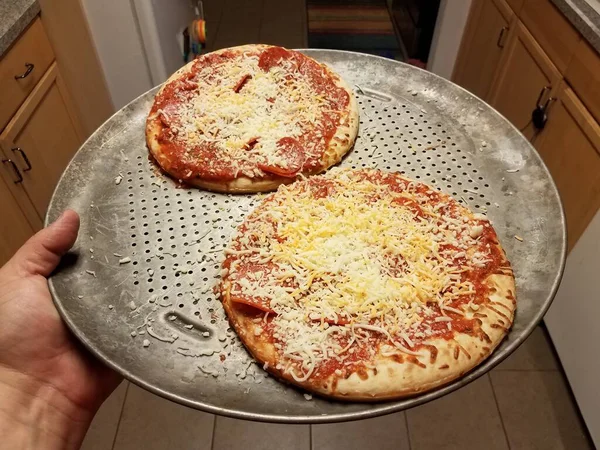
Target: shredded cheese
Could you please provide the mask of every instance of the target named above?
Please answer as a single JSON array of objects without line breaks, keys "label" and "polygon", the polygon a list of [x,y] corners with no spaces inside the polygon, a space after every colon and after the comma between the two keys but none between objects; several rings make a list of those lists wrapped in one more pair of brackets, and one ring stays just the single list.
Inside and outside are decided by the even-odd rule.
[{"label": "shredded cheese", "polygon": [[[308,75],[297,69],[294,61],[284,59],[266,71],[258,66],[260,54],[247,53],[233,58],[225,58],[217,64],[204,64],[202,58],[193,66],[198,70],[191,80],[195,84],[193,89],[178,88],[173,96],[176,104],[158,110],[157,114],[170,129],[172,138],[191,149],[204,145],[210,146],[216,159],[230,163],[238,173],[251,177],[265,175],[256,163],[285,168],[289,167],[289,161],[277,146],[282,138],[300,138],[322,118],[324,113],[336,113],[330,100],[316,90]],[[317,132],[316,139],[302,146],[307,157],[318,156],[324,142],[318,139],[322,135]],[[184,157],[190,162],[195,162],[198,157],[194,151],[188,151]],[[209,164],[213,161],[199,161]]]},{"label": "shredded cheese", "polygon": [[[306,381],[318,368],[320,363],[329,358],[341,359],[353,354],[357,347],[378,335],[386,338],[387,354],[397,352],[418,356],[422,355],[422,349],[411,350],[421,341],[432,335],[431,323],[446,322],[450,331],[452,318],[445,313],[460,317],[466,316],[462,309],[450,305],[459,298],[476,293],[474,285],[462,276],[474,268],[485,267],[490,261],[489,248],[479,244],[484,228],[485,216],[470,217],[440,212],[449,209],[447,197],[441,197],[441,204],[430,199],[437,194],[430,190],[424,192],[407,181],[401,191],[390,189],[389,185],[372,181],[364,173],[379,173],[374,171],[335,170],[325,176],[312,178],[289,187],[283,186],[249,216],[226,251],[230,264],[227,275],[231,297],[264,298],[274,313],[271,324],[276,347],[285,362],[282,366],[297,382]],[[327,196],[314,196],[321,181],[333,186]],[[418,211],[409,205],[418,205]]]}]

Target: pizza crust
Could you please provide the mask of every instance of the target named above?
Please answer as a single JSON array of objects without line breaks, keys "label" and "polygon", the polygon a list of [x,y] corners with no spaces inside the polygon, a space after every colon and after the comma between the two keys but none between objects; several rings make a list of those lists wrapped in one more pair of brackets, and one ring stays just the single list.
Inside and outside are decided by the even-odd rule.
[{"label": "pizza crust", "polygon": [[[302,177],[318,174],[339,163],[343,157],[353,146],[358,133],[359,123],[359,109],[352,89],[336,74],[324,64],[320,63],[332,78],[337,86],[343,89],[348,93],[350,101],[347,109],[340,119],[338,127],[322,157],[320,166],[315,170],[302,172],[296,177],[286,177],[269,174],[262,178],[255,179],[242,175],[232,180],[209,180],[198,177],[186,179],[184,183],[200,188],[216,192],[231,193],[248,193],[267,192],[275,190],[282,184],[289,184]],[[157,113],[151,114],[147,118],[145,131],[147,144],[150,153],[164,172],[171,175],[170,170],[172,163],[167,155],[163,153],[157,138],[162,130],[163,126]],[[190,72],[195,61],[191,61],[171,75],[158,91],[156,96],[160,95],[168,84]],[[262,44],[251,44],[219,50],[214,54],[232,50],[239,52],[263,50],[271,46]]]},{"label": "pizza crust", "polygon": [[[276,350],[272,344],[253,332],[260,326],[251,320],[256,316],[246,308],[231,301],[228,292],[223,297],[223,306],[232,325],[246,348],[265,370],[281,380],[326,397],[342,400],[359,401],[389,400],[415,395],[447,384],[466,374],[488,357],[504,338],[513,321],[516,304],[514,298],[515,290],[514,277],[510,275],[491,275],[486,282],[495,289],[488,299],[495,304],[492,311],[489,306],[483,306],[477,313],[488,316],[482,319],[481,327],[489,339],[472,337],[464,334],[457,334],[453,340],[435,339],[427,342],[428,347],[419,351],[422,355],[416,359],[425,367],[410,361],[411,355],[399,353],[402,358],[402,363],[392,357],[380,357],[375,363],[375,367],[359,374],[354,372],[346,379],[333,375],[326,379],[321,379],[316,382],[310,378],[304,382],[298,382],[288,373],[277,369],[278,360]],[[430,346],[436,347],[437,354],[433,363]]]}]

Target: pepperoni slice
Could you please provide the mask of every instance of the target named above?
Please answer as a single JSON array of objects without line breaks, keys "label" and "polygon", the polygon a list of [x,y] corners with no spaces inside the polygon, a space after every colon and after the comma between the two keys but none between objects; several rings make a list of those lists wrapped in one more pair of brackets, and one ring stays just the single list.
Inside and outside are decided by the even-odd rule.
[{"label": "pepperoni slice", "polygon": [[290,58],[294,55],[289,51],[280,47],[270,47],[262,52],[259,58],[258,66],[266,72],[279,64],[281,60]]},{"label": "pepperoni slice", "polygon": [[253,307],[262,311],[272,313],[276,313],[270,307],[268,300],[259,297],[239,296],[231,296],[230,298],[232,302],[249,306]]},{"label": "pepperoni slice", "polygon": [[303,148],[299,141],[291,137],[284,137],[277,142],[278,150],[277,155],[285,159],[285,166],[265,163],[258,165],[260,169],[266,172],[285,177],[295,177],[302,168],[306,158]]},{"label": "pepperoni slice", "polygon": [[245,84],[250,78],[252,78],[250,74],[246,74],[237,82],[233,89],[235,93],[239,93],[239,92]]},{"label": "pepperoni slice", "polygon": [[[237,269],[240,279],[246,278],[250,280],[255,279],[257,275],[262,274],[261,279],[266,280],[270,275],[275,266],[274,264],[270,263],[263,265],[252,263],[242,263]],[[266,312],[274,312],[270,307],[270,303],[268,299],[263,298],[259,296],[247,295],[239,293],[241,294],[231,294],[230,297],[231,301],[235,303],[247,305]],[[234,281],[232,285],[232,292],[238,292],[242,289],[238,281]],[[259,282],[260,286],[265,283]]]}]

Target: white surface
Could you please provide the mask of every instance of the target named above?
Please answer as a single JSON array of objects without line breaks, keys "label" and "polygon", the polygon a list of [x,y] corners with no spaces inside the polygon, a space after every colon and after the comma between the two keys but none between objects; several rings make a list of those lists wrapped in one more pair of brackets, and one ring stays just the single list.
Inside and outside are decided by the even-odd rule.
[{"label": "white surface", "polygon": [[94,41],[109,89],[112,101],[117,110],[153,86],[141,40],[137,27],[137,21],[129,1],[121,0],[81,0],[83,5]]},{"label": "white surface", "polygon": [[451,79],[452,74],[460,46],[464,30],[468,16],[472,0],[442,0],[440,6],[434,32],[428,65],[427,69],[447,79]]},{"label": "white surface", "polygon": [[141,35],[148,62],[153,85],[157,85],[165,81],[170,74],[174,72],[184,64],[180,42],[182,30],[195,18],[194,10],[189,0],[133,0],[134,10],[137,16]]},{"label": "white surface", "polygon": [[600,314],[600,210],[590,224],[569,255],[563,280],[553,304],[545,317],[546,324],[584,419],[596,446],[600,447],[600,390],[597,385],[600,378],[600,362],[598,347],[600,340],[600,327],[598,321]]}]

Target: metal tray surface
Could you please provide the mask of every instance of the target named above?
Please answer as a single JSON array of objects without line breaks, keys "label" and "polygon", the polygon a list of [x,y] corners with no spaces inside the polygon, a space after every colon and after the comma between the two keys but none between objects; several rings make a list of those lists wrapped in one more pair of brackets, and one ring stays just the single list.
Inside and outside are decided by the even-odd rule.
[{"label": "metal tray surface", "polygon": [[143,126],[157,89],[145,93],[111,117],[84,144],[65,171],[52,199],[46,221],[51,222],[66,208],[73,208],[81,214],[81,231],[72,253],[49,283],[58,310],[72,331],[97,357],[135,383],[165,398],[205,411],[244,419],[293,423],[319,423],[361,419],[401,410],[435,399],[471,382],[501,362],[524,341],[549,307],[562,275],[566,251],[565,219],[556,187],[538,154],[518,130],[492,108],[463,89],[431,73],[401,63],[365,54],[327,50],[303,50],[306,54],[333,67],[355,90],[360,108],[360,132],[354,148],[340,164],[344,167],[371,167],[402,172],[450,194],[477,212],[486,212],[491,219],[516,273],[518,307],[514,325],[507,338],[483,364],[450,385],[415,397],[384,403],[349,403],[305,398],[304,393],[269,376],[252,361],[229,325],[213,288],[218,281],[224,248],[237,225],[260,199],[255,195],[227,195],[180,187],[160,172],[148,158]]}]

